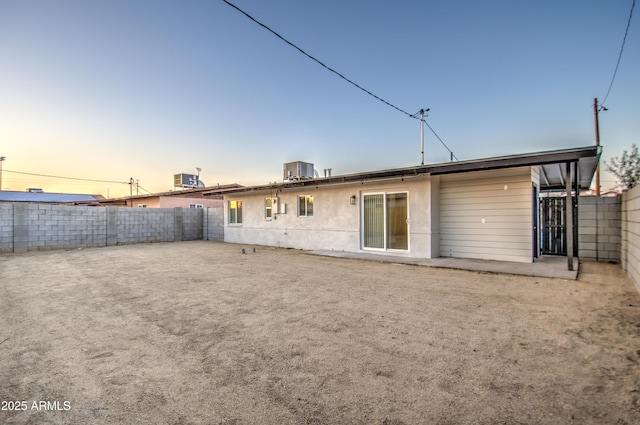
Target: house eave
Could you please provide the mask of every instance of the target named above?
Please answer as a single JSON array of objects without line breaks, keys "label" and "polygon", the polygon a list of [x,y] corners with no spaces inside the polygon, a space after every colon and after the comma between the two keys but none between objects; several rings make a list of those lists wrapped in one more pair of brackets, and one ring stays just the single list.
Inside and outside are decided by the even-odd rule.
[{"label": "house eave", "polygon": [[[425,175],[442,175],[476,171],[493,170],[529,166],[547,166],[552,164],[579,163],[581,177],[580,182],[581,188],[587,187],[590,183],[601,154],[601,148],[597,146],[584,147],[513,155],[489,158],[401,168],[342,175],[330,177],[307,179],[291,182],[287,182],[203,192],[203,196],[237,193],[280,190],[318,186],[353,183],[394,178],[404,178]],[[552,181],[540,188],[544,190],[557,186],[556,182]]]}]

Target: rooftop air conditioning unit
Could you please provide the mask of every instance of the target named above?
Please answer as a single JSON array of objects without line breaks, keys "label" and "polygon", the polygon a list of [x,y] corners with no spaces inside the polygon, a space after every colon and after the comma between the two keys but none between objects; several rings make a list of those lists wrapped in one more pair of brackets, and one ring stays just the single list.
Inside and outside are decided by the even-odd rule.
[{"label": "rooftop air conditioning unit", "polygon": [[296,161],[283,164],[283,181],[294,181],[306,179],[311,179],[315,177],[314,170],[314,164],[300,161]]},{"label": "rooftop air conditioning unit", "polygon": [[182,174],[174,174],[174,187],[191,188],[197,188],[195,187],[201,188],[205,187],[204,183],[201,181],[197,175],[181,173]]}]

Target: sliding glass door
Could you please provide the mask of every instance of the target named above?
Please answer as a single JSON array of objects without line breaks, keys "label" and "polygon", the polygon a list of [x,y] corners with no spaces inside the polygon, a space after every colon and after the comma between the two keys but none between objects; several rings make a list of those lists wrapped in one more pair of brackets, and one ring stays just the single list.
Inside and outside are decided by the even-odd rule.
[{"label": "sliding glass door", "polygon": [[373,194],[371,195],[364,195],[364,247],[369,248],[377,248],[384,249],[385,246],[384,241],[385,236],[384,227],[384,194]]},{"label": "sliding glass door", "polygon": [[408,194],[405,192],[387,193],[365,194],[363,197],[363,226],[362,230],[363,236],[363,247],[377,249],[408,250]]},{"label": "sliding glass door", "polygon": [[408,240],[407,207],[407,193],[386,194],[386,215],[387,219],[386,240],[388,249],[408,250]]}]

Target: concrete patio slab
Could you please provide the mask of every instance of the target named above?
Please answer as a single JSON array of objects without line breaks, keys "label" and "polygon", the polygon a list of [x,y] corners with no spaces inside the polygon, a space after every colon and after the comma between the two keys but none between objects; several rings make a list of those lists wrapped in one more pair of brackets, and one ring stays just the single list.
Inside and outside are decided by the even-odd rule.
[{"label": "concrete patio slab", "polygon": [[430,267],[507,274],[576,280],[578,275],[579,267],[579,260],[574,257],[574,271],[569,271],[567,265],[567,258],[560,256],[541,256],[532,263],[524,263],[488,260],[449,258],[422,259],[390,255],[367,253],[359,253],[325,250],[308,251],[308,254],[341,258],[360,259],[364,260]]}]

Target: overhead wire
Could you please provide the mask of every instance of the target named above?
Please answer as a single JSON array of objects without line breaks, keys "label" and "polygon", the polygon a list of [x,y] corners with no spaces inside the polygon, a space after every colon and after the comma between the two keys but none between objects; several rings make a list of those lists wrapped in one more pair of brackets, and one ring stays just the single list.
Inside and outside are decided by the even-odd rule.
[{"label": "overhead wire", "polygon": [[84,178],[68,177],[42,174],[17,171],[3,169],[3,172],[25,175],[51,178],[72,180],[83,181],[95,182],[104,183],[125,184],[129,184],[129,182],[110,180],[90,179]]},{"label": "overhead wire", "polygon": [[613,75],[607,91],[605,96],[603,100],[600,104],[602,109],[610,93],[618,71],[625,45],[632,18],[635,5],[635,0],[632,0],[632,3],[624,35],[620,50]]},{"label": "overhead wire", "polygon": [[423,120],[424,123],[435,136],[441,143],[449,152],[453,161],[454,158],[456,161],[460,161],[459,160],[452,150],[448,147],[445,143],[435,131],[426,121],[427,120]]},{"label": "overhead wire", "polygon": [[49,178],[70,180],[75,181],[79,181],[99,183],[107,183],[129,185],[145,192],[148,194],[152,194],[154,193],[138,184],[137,181],[123,181],[109,180],[93,179],[61,176],[33,173],[3,169],[2,171],[5,172],[29,176],[42,177]]},{"label": "overhead wire", "polygon": [[294,48],[304,55],[351,84],[373,97],[393,108],[411,117],[411,114],[367,90],[342,74],[322,62],[282,36],[275,31],[235,5],[226,0],[223,0],[224,2],[238,11],[254,22],[270,32],[287,44]]},{"label": "overhead wire", "polygon": [[154,193],[142,187],[137,184],[130,181],[103,180],[97,179],[80,178],[59,176],[42,174],[25,172],[9,170],[3,169],[3,172],[7,172],[11,173],[31,176],[51,178],[60,179],[91,182],[104,183],[121,184],[128,185],[132,184],[138,188],[150,194]]},{"label": "overhead wire", "polygon": [[[265,24],[259,21],[248,13],[241,9],[237,6],[227,0],[222,0],[227,4],[245,16],[252,21],[270,32],[284,42],[294,48],[307,57],[354,86],[383,103],[404,114],[411,118],[421,120],[415,114],[411,114],[397,106],[380,97],[356,83],[331,67],[330,67],[295,44],[288,40]],[[453,158],[458,159],[431,127],[427,124],[428,127],[449,152]]]},{"label": "overhead wire", "polygon": [[153,194],[152,192],[142,187],[138,184],[136,184],[136,188],[139,189],[140,189],[148,193],[149,194]]},{"label": "overhead wire", "polygon": [[435,131],[427,122],[423,117],[422,114],[429,111],[429,109],[423,110],[425,109],[421,109],[421,110],[410,116],[419,120],[420,120],[424,123],[440,142],[450,154],[452,162],[453,160],[460,161],[454,153],[446,144]]}]

